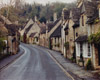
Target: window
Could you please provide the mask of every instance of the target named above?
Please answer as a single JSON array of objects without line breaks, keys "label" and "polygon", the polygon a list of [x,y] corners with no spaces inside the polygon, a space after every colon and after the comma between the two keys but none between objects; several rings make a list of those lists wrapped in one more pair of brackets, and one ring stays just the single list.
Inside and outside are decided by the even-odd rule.
[{"label": "window", "polygon": [[55,44],[56,42],[56,37],[55,39]]},{"label": "window", "polygon": [[88,44],[88,56],[91,56],[91,46],[92,45]]},{"label": "window", "polygon": [[84,16],[82,16],[82,26],[84,26]]},{"label": "window", "polygon": [[78,33],[76,33],[76,37],[78,37]]},{"label": "window", "polygon": [[38,42],[38,37],[36,37],[36,41]]}]

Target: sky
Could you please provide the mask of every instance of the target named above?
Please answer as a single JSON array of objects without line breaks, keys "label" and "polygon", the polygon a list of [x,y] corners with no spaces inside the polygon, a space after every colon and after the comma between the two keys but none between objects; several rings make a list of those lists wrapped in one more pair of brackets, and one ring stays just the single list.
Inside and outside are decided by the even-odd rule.
[{"label": "sky", "polygon": [[[70,3],[75,1],[77,0],[23,0],[27,3],[30,3],[31,4],[35,2],[38,3],[45,5],[47,3],[57,2]],[[3,3],[3,5],[8,3],[8,5],[10,0],[0,0],[0,5],[1,7]]]},{"label": "sky", "polygon": [[44,5],[49,2],[50,3],[60,1],[58,2],[70,3],[75,1],[77,0],[25,0],[25,2],[30,3],[36,2],[39,3],[44,4]]}]

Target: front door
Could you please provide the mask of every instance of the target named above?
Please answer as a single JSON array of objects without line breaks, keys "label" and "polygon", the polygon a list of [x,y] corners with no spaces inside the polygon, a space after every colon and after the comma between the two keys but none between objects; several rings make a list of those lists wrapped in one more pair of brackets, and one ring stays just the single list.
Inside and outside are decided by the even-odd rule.
[{"label": "front door", "polygon": [[100,66],[100,45],[98,45],[98,63]]},{"label": "front door", "polygon": [[49,48],[52,49],[52,39],[50,37],[49,42]]}]

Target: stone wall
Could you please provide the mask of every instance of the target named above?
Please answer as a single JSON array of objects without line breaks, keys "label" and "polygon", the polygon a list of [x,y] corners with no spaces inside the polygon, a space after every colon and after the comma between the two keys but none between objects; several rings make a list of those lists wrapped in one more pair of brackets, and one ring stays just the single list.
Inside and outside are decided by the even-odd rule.
[{"label": "stone wall", "polygon": [[69,59],[73,57],[74,47],[74,31],[72,25],[73,27],[74,23],[70,18],[69,23],[68,35],[66,35],[66,42],[69,42],[69,48],[67,52],[66,50],[67,54],[66,52],[67,55],[67,59],[68,57]]}]

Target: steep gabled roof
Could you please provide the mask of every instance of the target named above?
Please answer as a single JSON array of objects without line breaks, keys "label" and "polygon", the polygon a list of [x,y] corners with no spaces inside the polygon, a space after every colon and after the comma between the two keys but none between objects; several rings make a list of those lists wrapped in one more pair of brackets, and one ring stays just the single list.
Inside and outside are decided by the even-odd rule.
[{"label": "steep gabled roof", "polygon": [[61,18],[60,18],[58,19],[54,22],[50,23],[47,24],[48,30],[49,33],[55,25],[59,22]]},{"label": "steep gabled roof", "polygon": [[59,25],[59,26],[51,35],[51,37],[61,37],[61,25]]},{"label": "steep gabled roof", "polygon": [[12,24],[12,22],[2,15],[0,13],[0,21],[7,24]]},{"label": "steep gabled roof", "polygon": [[80,9],[76,8],[73,8],[72,11],[72,18],[75,23],[79,22],[80,16]]},{"label": "steep gabled roof", "polygon": [[93,11],[95,10],[97,5],[90,1],[85,1],[82,5],[81,9],[80,7],[81,13],[81,14],[84,13],[88,16],[86,17],[92,17],[93,16],[95,12]]},{"label": "steep gabled roof", "polygon": [[25,33],[27,34],[33,25],[34,24],[30,24],[30,25],[27,29],[26,27]]},{"label": "steep gabled roof", "polygon": [[28,37],[34,37],[36,33],[37,32],[33,33]]},{"label": "steep gabled roof", "polygon": [[13,24],[7,24],[5,25],[8,30],[8,35],[14,36],[16,33],[17,32],[18,32],[19,27],[17,25]]},{"label": "steep gabled roof", "polygon": [[86,35],[82,36],[80,36],[74,41],[77,42],[87,42],[88,38],[88,36]]},{"label": "steep gabled roof", "polygon": [[50,31],[54,26],[53,25],[55,24],[51,23],[49,23],[47,24],[48,28],[48,32],[50,32]]},{"label": "steep gabled roof", "polygon": [[23,30],[24,30],[30,26],[30,25],[34,23],[35,22],[31,19],[29,19],[23,28]]},{"label": "steep gabled roof", "polygon": [[46,27],[41,29],[41,34],[45,34],[46,32]]},{"label": "steep gabled roof", "polygon": [[97,20],[99,17],[99,12],[98,8],[97,8],[99,3],[98,2],[100,0],[97,0],[97,2],[96,1],[92,4],[94,4],[93,7],[94,7],[91,12],[92,13],[87,22],[87,24],[93,24],[96,18]]}]

